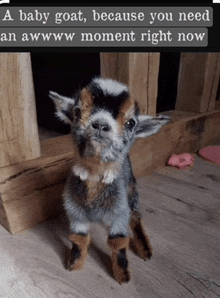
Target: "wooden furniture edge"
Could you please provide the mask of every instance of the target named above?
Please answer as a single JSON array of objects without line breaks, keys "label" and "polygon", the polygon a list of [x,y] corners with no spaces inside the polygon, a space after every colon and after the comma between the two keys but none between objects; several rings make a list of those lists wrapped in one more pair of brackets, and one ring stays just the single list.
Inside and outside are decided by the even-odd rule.
[{"label": "wooden furniture edge", "polygon": [[[0,221],[3,226],[13,234],[29,228],[55,215],[56,211],[60,212],[60,208],[61,196],[65,181],[72,164],[74,157],[74,153],[72,150],[72,137],[69,135],[43,141],[41,145],[42,152],[42,156],[36,159],[24,162],[17,165],[5,167],[0,169]],[[140,177],[148,174],[164,166],[169,156],[174,153],[191,152],[195,152],[204,146],[215,143],[220,137],[220,111],[213,111],[200,114],[192,113],[174,112],[170,112],[171,120],[169,124],[162,128],[159,133],[146,139],[140,139],[136,141],[131,151],[131,159],[136,177]]]}]

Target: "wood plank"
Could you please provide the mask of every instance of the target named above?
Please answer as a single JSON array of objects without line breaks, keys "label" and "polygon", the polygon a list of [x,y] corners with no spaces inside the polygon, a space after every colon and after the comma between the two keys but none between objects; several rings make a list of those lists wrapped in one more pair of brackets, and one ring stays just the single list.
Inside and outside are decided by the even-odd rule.
[{"label": "wood plank", "polygon": [[100,53],[100,72],[102,77],[117,79],[118,77],[118,53]]},{"label": "wood plank", "polygon": [[160,53],[112,53],[110,54],[101,54],[101,74],[105,77],[109,77],[120,81],[128,85],[130,89],[131,96],[133,96],[138,103],[140,108],[140,112],[143,114],[155,115],[156,112],[158,81],[160,55]]},{"label": "wood plank", "polygon": [[148,91],[148,96],[150,100],[148,100],[147,114],[152,115],[156,115],[157,104],[158,88],[158,78],[159,74],[160,58],[160,53],[149,53],[149,81],[148,86],[149,84]]},{"label": "wood plank", "polygon": [[182,53],[181,55],[177,97],[175,110],[179,110],[197,112],[204,112],[214,109],[214,103],[217,92],[217,88],[219,77],[219,53]]},{"label": "wood plank", "polygon": [[118,74],[117,79],[125,84],[129,86],[129,88],[133,88],[132,87],[130,83],[130,61],[131,53],[120,53],[119,51],[118,56]]},{"label": "wood plank", "polygon": [[139,105],[141,114],[156,115],[157,96],[158,86],[159,63],[160,55],[159,53],[131,53],[129,56],[129,81],[128,83],[130,87],[131,95],[135,98]]},{"label": "wood plank", "polygon": [[55,214],[56,210],[60,208],[61,194],[63,190],[64,182],[67,176],[71,166],[73,158],[72,145],[72,140],[70,136],[64,136],[42,142],[42,155],[40,158],[24,162],[14,166],[5,167],[0,169],[0,194],[1,205],[0,220],[1,224],[12,233],[15,233],[24,230],[44,221]]},{"label": "wood plank", "polygon": [[[0,227],[0,268],[1,294],[2,298],[14,297],[18,298],[41,297],[55,297],[101,298],[105,297],[138,298],[168,298],[175,297],[218,298],[220,294],[219,263],[220,224],[219,217],[220,204],[219,195],[220,168],[197,158],[194,167],[183,171],[169,168],[165,171],[159,171],[151,175],[138,179],[138,186],[141,203],[142,216],[144,220],[144,225],[154,248],[154,254],[150,261],[145,262],[133,253],[132,249],[128,251],[129,266],[131,270],[131,281],[126,285],[121,286],[113,279],[110,259],[111,253],[106,243],[108,233],[101,225],[91,225],[92,244],[91,244],[85,266],[82,270],[75,272],[69,272],[65,269],[66,255],[70,252],[71,244],[68,240],[68,226],[63,218],[46,222],[18,235],[11,236],[7,231]],[[216,177],[216,182],[211,178]],[[171,176],[170,170],[174,171]]]},{"label": "wood plank", "polygon": [[[37,159],[24,162],[18,165],[6,167],[0,169],[0,177],[1,209],[0,216],[1,224],[12,233],[17,233],[45,220],[55,212],[56,206],[59,208],[59,204],[64,183],[72,164],[74,157],[74,153],[72,147],[72,140],[71,136],[62,136],[42,142],[42,156]],[[198,114],[180,115],[176,112],[173,113],[173,117],[168,125],[162,128],[158,134],[145,139],[141,139],[136,141],[131,151],[131,159],[135,175],[139,177],[145,176],[158,169],[164,166],[169,156],[174,153],[176,154],[184,152],[194,152],[206,145],[210,145],[216,143],[220,137],[220,111],[216,112],[208,112],[204,114]]]},{"label": "wood plank", "polygon": [[23,161],[36,158],[40,156],[40,144],[39,140],[36,116],[35,100],[31,66],[30,55],[29,53],[0,53],[0,97],[1,101],[0,110],[0,123],[1,127],[0,134],[0,167],[16,164]]}]

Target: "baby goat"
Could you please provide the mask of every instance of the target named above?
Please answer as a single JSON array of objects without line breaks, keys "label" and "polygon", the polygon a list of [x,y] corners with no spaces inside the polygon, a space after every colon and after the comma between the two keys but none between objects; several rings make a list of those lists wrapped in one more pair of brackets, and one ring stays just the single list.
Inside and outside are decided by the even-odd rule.
[{"label": "baby goat", "polygon": [[71,126],[75,156],[73,166],[68,178],[63,195],[64,207],[69,221],[71,234],[69,238],[72,243],[72,247],[67,266],[69,270],[81,269],[86,259],[88,247],[90,243],[89,228],[90,222],[99,222],[105,224],[109,231],[108,244],[112,251],[112,265],[114,277],[119,283],[128,282],[130,278],[126,250],[129,245],[128,229],[129,223],[133,233],[135,246],[140,257],[145,260],[153,255],[150,241],[143,228],[139,208],[139,201],[135,178],[133,174],[129,157],[129,150],[136,138],[149,136],[156,133],[161,127],[167,123],[169,118],[165,116],[138,116],[138,105],[129,94],[127,86],[119,82],[110,79],[94,78],[89,85],[78,92],[71,98],[63,96],[51,91],[50,96],[55,104],[58,117]]}]

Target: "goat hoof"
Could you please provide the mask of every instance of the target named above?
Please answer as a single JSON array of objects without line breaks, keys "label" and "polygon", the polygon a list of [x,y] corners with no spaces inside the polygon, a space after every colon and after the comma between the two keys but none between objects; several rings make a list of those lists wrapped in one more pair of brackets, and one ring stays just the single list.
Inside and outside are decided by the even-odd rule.
[{"label": "goat hoof", "polygon": [[80,259],[73,261],[72,261],[70,257],[67,261],[66,268],[69,271],[79,270],[83,268],[83,267],[84,261],[83,263]]},{"label": "goat hoof", "polygon": [[146,249],[144,246],[140,245],[139,246],[137,249],[138,249],[138,254],[140,257],[141,258],[145,261],[150,260],[153,254],[153,250],[151,246],[148,246]]},{"label": "goat hoof", "polygon": [[120,267],[120,270],[116,270],[118,271],[114,273],[114,276],[116,280],[117,280],[120,285],[124,283],[128,283],[130,279],[130,272],[127,270],[122,270]]}]

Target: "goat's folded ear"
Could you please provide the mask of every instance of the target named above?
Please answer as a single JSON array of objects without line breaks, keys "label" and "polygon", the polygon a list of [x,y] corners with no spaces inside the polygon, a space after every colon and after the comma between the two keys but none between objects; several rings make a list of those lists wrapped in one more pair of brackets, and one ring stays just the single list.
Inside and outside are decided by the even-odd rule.
[{"label": "goat's folded ear", "polygon": [[142,138],[150,136],[158,132],[162,126],[163,126],[168,123],[170,118],[167,116],[162,115],[156,116],[140,115],[142,116],[138,116],[138,123],[136,128],[135,137],[138,138]]},{"label": "goat's folded ear", "polygon": [[56,116],[62,121],[66,123],[71,125],[73,118],[73,108],[75,103],[75,99],[60,95],[58,93],[51,91],[49,93],[49,97],[53,100],[56,108]]}]

